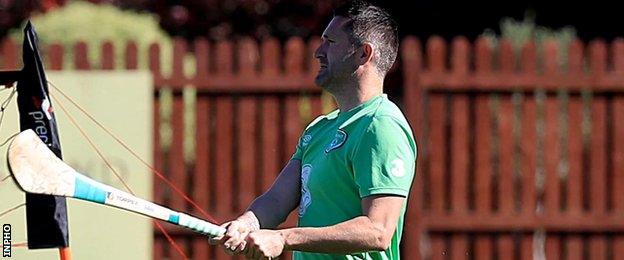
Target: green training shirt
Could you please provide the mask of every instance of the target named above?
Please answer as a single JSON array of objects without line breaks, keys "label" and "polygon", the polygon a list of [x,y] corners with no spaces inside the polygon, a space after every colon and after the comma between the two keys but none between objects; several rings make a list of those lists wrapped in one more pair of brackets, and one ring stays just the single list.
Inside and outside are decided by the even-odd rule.
[{"label": "green training shirt", "polygon": [[[400,109],[384,95],[376,97],[346,112],[334,111],[315,120],[308,126],[302,135],[292,159],[301,160],[301,199],[299,209],[298,227],[317,227],[330,226],[362,215],[361,198],[377,194],[389,194],[407,197],[411,186],[415,170],[416,146],[411,129]],[[294,252],[293,258],[298,260],[337,259],[400,259],[399,244],[402,235],[405,210],[405,204],[389,248],[382,252],[365,252],[349,255],[339,255],[298,252]]]}]

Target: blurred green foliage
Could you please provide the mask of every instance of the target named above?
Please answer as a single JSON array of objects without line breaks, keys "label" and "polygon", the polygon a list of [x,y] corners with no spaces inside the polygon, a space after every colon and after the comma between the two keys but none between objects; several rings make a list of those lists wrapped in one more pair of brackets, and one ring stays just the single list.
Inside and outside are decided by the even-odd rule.
[{"label": "blurred green foliage", "polygon": [[507,39],[511,41],[516,55],[519,55],[523,46],[530,41],[534,41],[539,55],[541,55],[543,43],[553,40],[558,43],[558,59],[559,65],[565,67],[567,60],[567,55],[570,44],[577,38],[577,33],[574,27],[568,26],[558,29],[549,28],[537,25],[535,19],[535,13],[531,11],[527,11],[522,21],[519,21],[512,18],[503,18],[500,23],[500,35],[491,29],[486,29],[482,36],[486,37],[495,48],[498,46],[501,39]]},{"label": "blurred green foliage", "polygon": [[[101,45],[106,41],[110,41],[114,44],[116,66],[117,70],[123,68],[126,42],[133,41],[137,43],[139,53],[138,57],[139,69],[148,69],[147,52],[151,43],[158,42],[161,47],[161,64],[169,64],[172,40],[160,27],[157,16],[147,13],[141,13],[134,11],[122,10],[114,6],[106,4],[97,5],[82,1],[71,1],[67,5],[43,14],[34,15],[31,20],[37,31],[39,38],[40,46],[46,46],[52,43],[60,43],[65,49],[64,68],[73,69],[73,47],[77,41],[85,41],[89,47],[88,56],[91,66],[96,69],[100,66]],[[10,32],[10,37],[20,43],[23,36],[20,28]]]}]

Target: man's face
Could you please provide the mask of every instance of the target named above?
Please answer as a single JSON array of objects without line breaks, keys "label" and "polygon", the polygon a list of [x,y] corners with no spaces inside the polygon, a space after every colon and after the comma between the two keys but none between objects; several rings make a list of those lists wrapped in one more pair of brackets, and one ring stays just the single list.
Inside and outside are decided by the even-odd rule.
[{"label": "man's face", "polygon": [[321,44],[315,52],[315,57],[320,61],[320,69],[316,77],[315,82],[318,86],[328,89],[333,87],[337,87],[346,80],[352,78],[357,68],[356,51],[350,36],[347,32],[345,26],[350,21],[344,17],[336,16],[331,21],[323,33]]}]

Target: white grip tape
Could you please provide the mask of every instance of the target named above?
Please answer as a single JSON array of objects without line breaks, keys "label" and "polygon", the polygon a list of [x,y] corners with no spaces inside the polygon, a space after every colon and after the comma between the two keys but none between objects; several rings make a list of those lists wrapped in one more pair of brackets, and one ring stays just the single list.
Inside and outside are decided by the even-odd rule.
[{"label": "white grip tape", "polygon": [[215,237],[222,236],[226,232],[225,228],[216,225],[200,219],[191,216],[180,212],[179,217],[179,225],[189,228],[197,232],[211,236]]}]

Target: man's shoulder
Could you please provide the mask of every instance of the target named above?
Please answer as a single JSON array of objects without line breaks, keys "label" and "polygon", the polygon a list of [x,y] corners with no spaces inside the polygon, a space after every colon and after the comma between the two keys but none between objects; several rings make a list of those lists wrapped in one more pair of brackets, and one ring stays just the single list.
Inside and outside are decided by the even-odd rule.
[{"label": "man's shoulder", "polygon": [[377,109],[374,114],[375,117],[388,117],[397,119],[401,121],[406,121],[405,117],[402,111],[401,110],[395,103],[390,100],[386,98],[382,101]]},{"label": "man's shoulder", "polygon": [[321,115],[316,118],[310,122],[306,128],[306,131],[311,129],[317,127],[324,125],[327,121],[332,119],[336,117],[339,111],[337,110],[335,110],[327,114]]},{"label": "man's shoulder", "polygon": [[381,127],[394,125],[398,125],[404,128],[410,129],[409,125],[406,118],[401,110],[395,103],[385,97],[375,108],[367,112],[363,117],[367,117],[370,127]]}]

